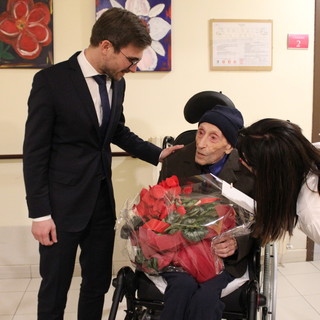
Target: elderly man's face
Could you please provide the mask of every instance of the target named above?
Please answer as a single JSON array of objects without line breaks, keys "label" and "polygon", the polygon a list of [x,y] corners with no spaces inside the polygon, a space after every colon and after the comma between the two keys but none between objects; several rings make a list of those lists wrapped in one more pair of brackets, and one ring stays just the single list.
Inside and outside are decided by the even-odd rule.
[{"label": "elderly man's face", "polygon": [[219,161],[225,154],[229,154],[233,149],[233,148],[228,142],[221,131],[218,127],[212,124],[204,122],[199,125],[196,137],[196,147],[195,162],[201,165],[210,165],[215,163]]}]

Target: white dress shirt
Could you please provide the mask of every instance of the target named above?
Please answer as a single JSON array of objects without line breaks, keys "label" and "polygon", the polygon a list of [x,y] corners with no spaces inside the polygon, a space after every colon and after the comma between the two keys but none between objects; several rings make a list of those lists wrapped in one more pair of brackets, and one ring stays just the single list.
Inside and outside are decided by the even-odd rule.
[{"label": "white dress shirt", "polygon": [[[101,101],[100,97],[98,84],[96,82],[92,77],[98,74],[96,70],[94,68],[88,61],[85,55],[85,51],[84,50],[78,55],[77,59],[88,86],[92,99],[94,103],[99,124],[101,125],[102,119],[102,110]],[[112,104],[112,92],[111,79],[107,76],[106,86],[108,94],[109,102],[110,107]]]}]

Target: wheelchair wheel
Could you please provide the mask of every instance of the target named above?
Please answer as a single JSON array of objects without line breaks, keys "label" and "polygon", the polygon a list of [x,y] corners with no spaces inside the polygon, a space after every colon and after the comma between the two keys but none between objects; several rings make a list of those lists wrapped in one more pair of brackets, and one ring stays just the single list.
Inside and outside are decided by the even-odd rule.
[{"label": "wheelchair wheel", "polygon": [[262,320],[276,320],[276,311],[277,289],[277,248],[275,243],[270,243],[265,246],[264,251],[264,258],[263,269],[261,274],[262,278],[262,292],[266,299],[266,305],[262,307],[260,311]]}]

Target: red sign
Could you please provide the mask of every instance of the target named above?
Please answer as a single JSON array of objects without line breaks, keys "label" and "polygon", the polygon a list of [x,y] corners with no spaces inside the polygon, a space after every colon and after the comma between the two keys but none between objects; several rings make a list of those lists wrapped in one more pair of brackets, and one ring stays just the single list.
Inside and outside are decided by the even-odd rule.
[{"label": "red sign", "polygon": [[287,44],[287,48],[290,49],[307,49],[308,47],[309,39],[309,35],[307,34],[288,34]]}]

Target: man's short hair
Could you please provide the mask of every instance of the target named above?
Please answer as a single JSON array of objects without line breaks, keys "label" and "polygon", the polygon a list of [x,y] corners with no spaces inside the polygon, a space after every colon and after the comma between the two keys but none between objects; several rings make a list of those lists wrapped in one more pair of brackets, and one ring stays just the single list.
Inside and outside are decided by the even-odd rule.
[{"label": "man's short hair", "polygon": [[138,48],[144,49],[151,44],[151,38],[146,24],[135,14],[125,9],[113,7],[107,10],[103,13],[95,23],[92,29],[90,44],[95,47],[98,46],[101,41],[108,40],[111,42],[116,52],[120,52],[120,49],[130,44]]}]

